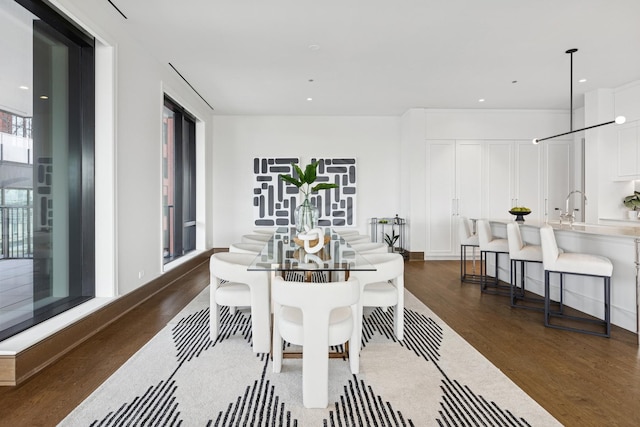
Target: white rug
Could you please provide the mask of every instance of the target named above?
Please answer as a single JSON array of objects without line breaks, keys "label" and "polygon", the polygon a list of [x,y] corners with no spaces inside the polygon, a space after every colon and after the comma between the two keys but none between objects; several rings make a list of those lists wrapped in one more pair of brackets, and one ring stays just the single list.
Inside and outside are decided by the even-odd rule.
[{"label": "white rug", "polygon": [[393,333],[393,311],[384,312],[378,309],[366,314],[359,375],[351,375],[346,359],[330,359],[330,373],[329,408],[325,409],[305,409],[302,405],[301,360],[285,358],[281,374],[274,374],[268,355],[252,353],[249,316],[240,312],[231,317],[225,310],[220,337],[213,343],[208,336],[209,293],[208,288],[64,420],[59,426],[179,426],[477,426],[559,426],[558,422],[410,293],[406,294],[404,341],[397,341]]}]

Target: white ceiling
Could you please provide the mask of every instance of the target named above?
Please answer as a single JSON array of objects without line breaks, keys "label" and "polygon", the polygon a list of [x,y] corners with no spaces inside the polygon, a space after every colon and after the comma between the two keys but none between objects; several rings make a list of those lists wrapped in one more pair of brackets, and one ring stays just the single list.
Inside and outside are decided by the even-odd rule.
[{"label": "white ceiling", "polygon": [[[574,56],[574,106],[582,105],[582,93],[598,88],[613,88],[640,79],[640,0],[187,0],[111,0],[128,17],[126,24],[145,47],[164,63],[171,63],[214,109],[216,114],[305,115],[399,115],[411,108],[569,109],[570,56],[564,52],[571,47],[580,49]],[[586,83],[577,83],[580,78],[588,79]]]}]

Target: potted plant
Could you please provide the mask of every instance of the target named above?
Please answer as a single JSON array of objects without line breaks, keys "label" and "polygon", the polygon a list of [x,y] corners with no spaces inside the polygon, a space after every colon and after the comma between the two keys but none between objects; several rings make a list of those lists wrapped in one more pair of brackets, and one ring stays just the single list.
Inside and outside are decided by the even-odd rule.
[{"label": "potted plant", "polygon": [[640,192],[634,190],[634,194],[627,196],[623,199],[623,203],[625,207],[631,209],[628,214],[630,219],[638,219],[638,211],[640,211]]},{"label": "potted plant", "polygon": [[399,238],[399,234],[396,234],[395,229],[392,229],[392,234],[390,235],[386,233],[384,239],[388,246],[389,250],[389,252],[393,252],[395,244]]},{"label": "potted plant", "polygon": [[297,187],[303,193],[304,197],[303,203],[296,207],[294,214],[297,232],[305,231],[305,229],[312,229],[317,226],[318,216],[318,209],[310,203],[309,198],[310,194],[317,191],[335,188],[339,185],[332,183],[320,183],[313,185],[317,178],[317,173],[318,161],[309,164],[302,170],[297,164],[292,163],[296,177],[289,175],[279,175],[280,179]]}]

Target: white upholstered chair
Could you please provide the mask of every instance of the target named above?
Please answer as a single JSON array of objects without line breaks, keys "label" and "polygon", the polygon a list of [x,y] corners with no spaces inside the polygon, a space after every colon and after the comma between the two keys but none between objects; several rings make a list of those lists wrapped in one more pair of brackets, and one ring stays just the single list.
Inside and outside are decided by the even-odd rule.
[{"label": "white upholstered chair", "polygon": [[346,242],[350,244],[354,243],[371,242],[371,240],[370,236],[366,235],[358,234],[348,234],[346,235],[341,235],[341,238]]},{"label": "white upholstered chair", "polygon": [[270,236],[271,236],[275,233],[277,229],[276,228],[262,227],[258,227],[253,230],[253,234],[264,234]]},{"label": "white upholstered chair", "polygon": [[[558,249],[553,228],[547,224],[540,228],[542,255],[545,277],[545,326],[560,329],[600,336],[610,337],[610,284],[613,268],[611,261],[605,257],[591,254],[562,252]],[[563,309],[564,275],[589,276],[602,279],[604,287],[603,301],[604,305],[603,320],[590,317],[565,314]],[[559,274],[559,292],[560,311],[551,311],[550,278],[551,273]],[[593,324],[603,327],[603,332],[560,324],[551,323],[551,317],[561,318]]]},{"label": "white upholstered chair", "polygon": [[360,243],[355,243],[349,244],[353,249],[360,254],[379,253],[388,253],[388,246],[386,243],[374,242],[364,242]]},{"label": "white upholstered chair", "polygon": [[263,234],[245,234],[247,235],[242,235],[241,240],[242,243],[252,243],[263,244],[263,246],[271,239],[271,235]]},{"label": "white upholstered chair", "polygon": [[[476,274],[475,269],[476,258],[475,257],[476,252],[475,251],[479,246],[479,238],[477,233],[473,231],[468,218],[461,215],[458,220],[460,248],[460,257],[461,281],[466,282],[480,283],[480,276]],[[467,248],[472,248],[472,273],[467,275]]]},{"label": "white upholstered chair", "polygon": [[270,353],[270,292],[269,285],[270,279],[269,272],[247,271],[247,268],[255,258],[254,254],[223,252],[214,254],[210,257],[210,338],[215,341],[219,333],[220,323],[220,306],[239,307],[247,306],[251,308],[251,320],[253,351],[259,353]]},{"label": "white upholstered chair", "polygon": [[[509,249],[509,256],[511,260],[510,283],[510,306],[515,307],[532,309],[542,311],[544,299],[526,295],[526,263],[542,263],[542,249],[540,245],[533,245],[525,243],[522,238],[519,223],[512,222],[507,225],[507,237]],[[518,264],[520,267],[520,282],[518,287]],[[523,304],[517,302],[522,300]],[[535,305],[535,303],[540,303],[540,305]]]},{"label": "white upholstered chair", "polygon": [[376,271],[360,271],[354,270],[350,271],[350,277],[355,277],[359,280],[361,289],[358,340],[360,345],[363,307],[381,307],[385,309],[389,307],[394,307],[394,332],[398,340],[403,340],[404,336],[404,259],[401,254],[391,253],[373,253],[365,255],[366,260],[375,267]]},{"label": "white upholstered chair", "polygon": [[248,253],[256,255],[262,251],[264,244],[248,243],[232,243],[229,247],[229,252],[238,253]]},{"label": "white upholstered chair", "polygon": [[277,275],[272,282],[272,295],[274,315],[273,338],[273,371],[279,373],[282,367],[283,349],[283,339],[289,343],[303,346],[302,375],[302,385],[303,403],[306,408],[326,408],[328,404],[328,391],[329,347],[349,342],[349,359],[351,372],[356,375],[359,371],[359,346],[357,342],[357,320],[360,291],[358,279],[352,278],[345,282],[334,282],[326,284],[285,281]]},{"label": "white upholstered chair", "polygon": [[[480,253],[481,257],[480,261],[481,291],[484,293],[489,293],[509,295],[510,290],[499,283],[499,263],[500,255],[509,255],[509,250],[508,241],[504,238],[498,238],[493,235],[489,221],[481,219],[476,222],[479,241]],[[490,284],[489,277],[487,270],[487,254],[491,253],[495,254],[495,276]],[[489,291],[489,287],[494,288]]]}]

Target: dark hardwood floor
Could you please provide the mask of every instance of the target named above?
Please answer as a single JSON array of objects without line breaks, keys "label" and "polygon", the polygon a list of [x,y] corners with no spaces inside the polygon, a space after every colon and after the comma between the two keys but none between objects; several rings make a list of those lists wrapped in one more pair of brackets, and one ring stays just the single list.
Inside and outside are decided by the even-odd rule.
[{"label": "dark hardwood floor", "polygon": [[[406,262],[405,286],[472,345],[499,368],[562,423],[568,426],[640,426],[640,362],[635,334],[614,327],[610,339],[545,328],[542,323],[542,313],[527,310],[510,308],[506,297],[480,294],[478,285],[459,283],[459,263],[455,261]],[[164,326],[179,311],[208,284],[208,262],[142,304],[73,350],[68,355],[17,387],[0,387],[0,426],[54,426]]]}]

